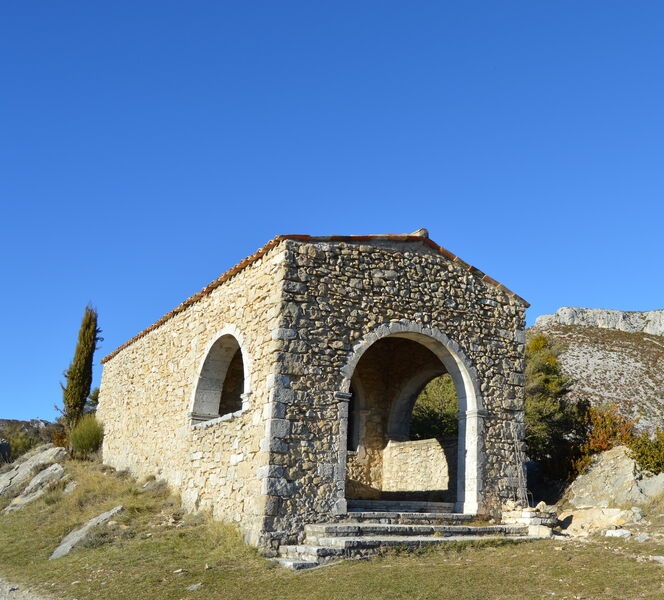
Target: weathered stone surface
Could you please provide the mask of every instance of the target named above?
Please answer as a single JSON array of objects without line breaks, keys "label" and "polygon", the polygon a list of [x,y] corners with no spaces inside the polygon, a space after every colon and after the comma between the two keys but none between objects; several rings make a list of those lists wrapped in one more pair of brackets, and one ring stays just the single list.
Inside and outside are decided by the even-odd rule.
[{"label": "weathered stone surface", "polygon": [[17,510],[39,498],[48,491],[49,487],[54,483],[60,480],[64,476],[65,471],[61,464],[55,463],[41,471],[32,479],[19,496],[13,499],[11,503],[5,508],[4,512],[9,512]]},{"label": "weathered stone surface", "polygon": [[64,476],[65,472],[64,467],[58,463],[54,463],[45,469],[39,472],[28,484],[23,491],[23,495],[28,495],[40,490],[41,489],[50,484],[59,481]]},{"label": "weathered stone surface", "polygon": [[[383,449],[391,439],[403,441],[415,392],[431,378],[448,370],[460,396],[459,455],[464,462],[450,487],[459,510],[473,513],[525,492],[521,451],[523,436],[523,357],[524,301],[425,238],[416,236],[383,236],[363,238],[310,238],[288,235],[273,242],[105,360],[98,415],[105,427],[103,460],[140,477],[156,475],[180,491],[186,510],[211,509],[215,517],[238,523],[251,543],[273,548],[283,540],[296,541],[305,523],[318,522],[345,508],[347,477],[383,493]],[[243,367],[242,410],[214,417],[217,394],[223,395],[231,348],[241,351]],[[211,357],[211,349],[226,335],[237,341]],[[392,346],[400,351],[386,371],[378,368]],[[349,441],[356,433],[357,450],[349,452]]]},{"label": "weathered stone surface", "polygon": [[71,532],[63,539],[61,543],[54,551],[48,560],[57,559],[67,554],[78,544],[85,539],[89,532],[95,527],[107,521],[113,516],[123,510],[123,506],[119,505],[110,510],[95,517],[79,528]]},{"label": "weathered stone surface", "polygon": [[588,507],[584,508],[567,510],[563,511],[558,515],[563,529],[566,534],[573,536],[585,536],[612,527],[620,527],[628,523],[632,522],[633,513],[631,511],[618,508],[595,508]]},{"label": "weathered stone surface", "polygon": [[553,315],[542,315],[536,319],[535,326],[546,327],[553,324],[570,325],[576,325],[614,329],[631,333],[640,332],[664,336],[664,310],[659,310],[639,312],[627,312],[614,310],[571,307],[562,307]]},{"label": "weathered stone surface", "polygon": [[389,492],[394,491],[448,490],[449,482],[448,466],[444,448],[441,443],[435,439],[420,440],[399,442],[390,440],[384,450],[382,458],[383,470],[382,489]]},{"label": "weathered stone surface", "polygon": [[640,471],[634,460],[629,457],[627,448],[620,446],[596,456],[590,466],[569,487],[561,501],[562,505],[569,507],[558,515],[566,532],[571,535],[585,535],[605,529],[612,530],[629,524],[638,523],[642,520],[640,507],[646,504],[654,497],[664,492],[664,473],[656,476]]},{"label": "weathered stone surface", "polygon": [[66,451],[62,448],[48,445],[40,448],[32,452],[22,460],[17,462],[13,468],[0,476],[0,495],[14,493],[20,490],[24,484],[32,478],[34,470],[41,467],[64,459],[66,455]]},{"label": "weathered stone surface", "polygon": [[640,470],[634,460],[630,458],[628,449],[623,446],[619,446],[596,456],[588,469],[571,484],[565,493],[563,500],[576,508],[603,508],[610,507],[619,508],[627,506],[640,506],[645,504],[653,497],[664,492],[664,474],[653,476]]},{"label": "weathered stone surface", "polygon": [[629,538],[632,534],[630,530],[626,529],[612,529],[605,532],[605,537],[624,538]]}]

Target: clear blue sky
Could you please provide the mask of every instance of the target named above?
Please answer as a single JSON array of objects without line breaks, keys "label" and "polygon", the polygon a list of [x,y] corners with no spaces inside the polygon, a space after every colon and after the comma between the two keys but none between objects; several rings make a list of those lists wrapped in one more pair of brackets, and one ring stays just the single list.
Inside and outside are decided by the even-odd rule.
[{"label": "clear blue sky", "polygon": [[407,232],[427,226],[433,239],[530,300],[529,322],[564,305],[637,310],[664,308],[663,248],[664,206],[664,3],[660,1],[489,1],[479,2],[301,1],[91,2],[7,1],[0,4],[0,319],[0,418],[53,418],[85,304],[97,306],[105,340],[95,362],[279,233],[344,234]]}]

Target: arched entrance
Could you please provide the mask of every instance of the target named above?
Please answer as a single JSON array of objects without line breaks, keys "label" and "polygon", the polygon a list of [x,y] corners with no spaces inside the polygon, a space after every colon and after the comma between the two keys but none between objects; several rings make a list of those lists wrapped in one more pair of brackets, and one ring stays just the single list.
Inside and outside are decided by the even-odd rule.
[{"label": "arched entrance", "polygon": [[235,327],[229,326],[218,332],[206,353],[194,393],[191,414],[192,424],[207,421],[239,413],[244,408],[250,393],[249,380],[249,370],[245,353],[242,348],[242,336]]},{"label": "arched entrance", "polygon": [[[339,394],[342,437],[339,456],[339,491],[343,492],[342,507],[347,499],[363,498],[398,499],[415,499],[453,502],[456,511],[475,514],[479,507],[481,484],[480,458],[483,446],[482,412],[477,379],[474,368],[458,345],[441,332],[412,323],[397,322],[381,326],[357,343],[343,370],[343,384]],[[416,400],[428,382],[446,373],[452,380],[458,403],[458,435],[456,439],[438,439],[412,440],[410,433],[413,409]]]}]

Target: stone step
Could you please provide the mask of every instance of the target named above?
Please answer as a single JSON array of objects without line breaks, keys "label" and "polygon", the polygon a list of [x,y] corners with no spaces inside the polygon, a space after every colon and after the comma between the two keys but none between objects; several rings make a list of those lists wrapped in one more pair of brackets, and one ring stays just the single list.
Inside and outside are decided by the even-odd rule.
[{"label": "stone step", "polygon": [[330,550],[343,550],[347,557],[363,556],[368,555],[379,549],[396,548],[415,550],[426,547],[435,546],[452,543],[467,542],[482,540],[502,540],[506,539],[517,540],[534,539],[527,536],[513,536],[508,538],[499,534],[481,536],[479,539],[477,535],[429,536],[356,536],[325,538],[320,538],[320,545],[315,547],[322,549],[322,555],[327,555]]},{"label": "stone step", "polygon": [[346,552],[343,547],[325,546],[310,544],[300,544],[296,545],[282,545],[279,549],[279,553],[280,557],[290,560],[305,562],[311,562],[320,565],[333,560],[341,559],[346,557]]},{"label": "stone step", "polygon": [[511,536],[526,535],[529,527],[518,525],[429,525],[417,524],[413,525],[401,524],[364,523],[360,524],[337,523],[335,524],[313,524],[305,526],[306,541],[311,544],[336,545],[328,541],[337,538],[353,537],[398,536],[413,536],[417,537],[432,536],[444,537],[463,536],[479,536],[498,535]]},{"label": "stone step", "polygon": [[369,500],[347,500],[347,510],[350,512],[362,512],[366,511],[377,512],[417,512],[421,513],[432,512],[438,512],[451,513],[454,509],[454,503],[437,502],[415,501]]},{"label": "stone step", "polygon": [[438,524],[442,525],[447,524],[457,524],[470,522],[476,519],[476,515],[446,512],[398,512],[386,511],[382,512],[370,511],[353,511],[343,515],[340,515],[337,522],[342,523],[363,523],[365,522],[387,524],[391,523],[398,524]]},{"label": "stone step", "polygon": [[288,558],[276,558],[272,560],[281,566],[293,570],[302,570],[317,567],[321,564],[317,561],[307,561],[298,559]]},{"label": "stone step", "polygon": [[[390,548],[396,548],[414,551],[424,548],[440,546],[445,544],[470,542],[480,540],[493,540],[528,541],[536,538],[524,535],[507,538],[503,535],[487,535],[480,537],[473,535],[454,535],[446,537],[426,536],[356,536],[325,538],[321,538],[318,545],[314,544],[292,545],[281,546],[280,555],[286,565],[289,561],[300,565],[316,566],[346,558],[362,558],[371,556]],[[302,566],[299,568],[309,568]]]}]

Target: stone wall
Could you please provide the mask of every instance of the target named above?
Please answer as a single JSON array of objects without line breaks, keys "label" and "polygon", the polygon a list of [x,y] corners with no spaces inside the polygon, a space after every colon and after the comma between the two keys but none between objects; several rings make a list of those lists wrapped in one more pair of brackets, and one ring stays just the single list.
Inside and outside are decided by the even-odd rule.
[{"label": "stone wall", "polygon": [[383,452],[383,472],[382,489],[386,492],[447,490],[450,483],[446,454],[441,442],[436,439],[401,441],[390,441]]},{"label": "stone wall", "polygon": [[[127,469],[139,477],[154,475],[165,480],[182,495],[187,510],[209,509],[218,518],[239,524],[251,543],[259,543],[265,509],[261,487],[267,475],[268,454],[262,444],[271,426],[271,407],[269,401],[277,344],[272,338],[279,334],[281,288],[284,270],[283,249],[276,247],[235,276],[104,362],[98,416],[105,426],[103,460],[119,469]],[[195,424],[191,417],[196,386],[203,362],[212,345],[221,334],[234,335],[242,349],[245,369],[245,385],[242,410],[214,419]]]},{"label": "stone wall", "polygon": [[[389,399],[381,409],[377,402],[362,408],[365,432],[376,439],[364,447],[377,455],[367,479],[372,484],[383,479],[382,451],[392,435],[389,424],[400,423],[394,407],[403,407],[421,383],[446,370],[452,376],[459,398],[460,428],[458,510],[473,512],[518,496],[523,478],[516,452],[522,445],[524,301],[428,240],[412,236],[322,239],[287,236],[277,239],[113,354],[105,362],[98,415],[105,425],[104,460],[118,468],[127,468],[138,476],[156,475],[180,491],[187,510],[210,509],[217,518],[239,523],[250,542],[267,549],[302,536],[303,524],[322,521],[346,510],[348,406],[352,379],[363,355],[383,338],[409,348],[391,368],[395,378],[383,388]],[[192,417],[197,384],[210,350],[221,335],[233,335],[242,351],[245,384],[241,410],[208,421],[209,397],[203,416]],[[380,395],[369,377],[362,382],[369,394]],[[421,354],[420,371],[404,367]],[[214,376],[205,373],[205,384],[215,390]]]},{"label": "stone wall", "polygon": [[303,523],[320,520],[330,512],[345,510],[345,491],[347,404],[352,370],[349,365],[366,347],[385,336],[420,331],[418,341],[446,340],[450,369],[458,362],[456,381],[462,388],[462,435],[479,439],[477,473],[467,487],[483,503],[497,505],[502,501],[519,495],[523,471],[514,454],[522,446],[523,370],[525,303],[468,268],[463,262],[450,260],[425,244],[371,241],[372,243],[336,241],[303,242],[286,239],[286,268],[282,328],[289,333],[280,340],[278,360],[279,386],[288,399],[283,410],[285,419],[290,425],[290,435],[278,442],[271,460],[282,468],[282,483],[288,493],[275,495],[272,503],[276,508],[270,524],[276,535],[288,536]]}]

